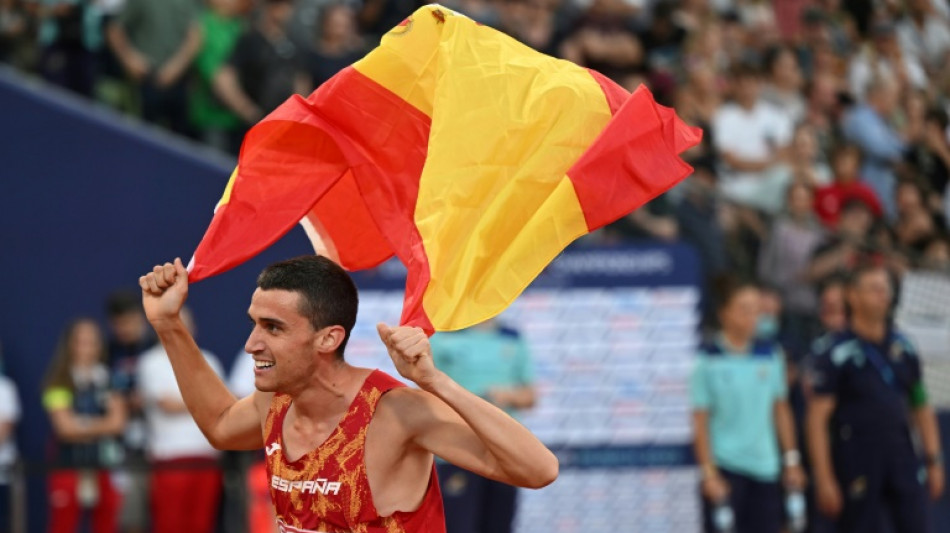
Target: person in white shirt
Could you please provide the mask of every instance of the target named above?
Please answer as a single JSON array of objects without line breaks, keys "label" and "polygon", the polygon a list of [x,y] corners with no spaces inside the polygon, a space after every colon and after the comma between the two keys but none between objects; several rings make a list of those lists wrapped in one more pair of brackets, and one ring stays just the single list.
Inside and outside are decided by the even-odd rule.
[{"label": "person in white shirt", "polygon": [[[187,410],[177,385],[172,367],[162,346],[158,345],[140,355],[138,366],[138,382],[148,430],[147,451],[151,466],[150,501],[153,533],[211,533],[215,532],[217,509],[222,487],[221,472],[218,463],[218,453],[208,442]],[[214,355],[202,350],[205,358],[219,376],[223,373],[220,363]],[[190,311],[183,309],[182,317],[194,333],[194,322]]]},{"label": "person in white shirt", "polygon": [[720,186],[724,197],[735,204],[774,215],[782,209],[785,190],[790,180],[789,168],[782,163],[787,157],[793,133],[793,124],[787,113],[760,98],[760,75],[757,69],[748,65],[740,65],[734,73],[734,100],[722,106],[713,117],[713,135],[715,147],[721,159]]},{"label": "person in white shirt", "polygon": [[12,515],[9,508],[10,496],[9,492],[12,479],[12,470],[18,455],[15,443],[15,427],[21,415],[20,405],[16,387],[12,380],[0,373],[0,532],[9,531],[11,526],[9,520]]},{"label": "person in white shirt", "polygon": [[937,72],[944,67],[950,54],[950,23],[944,18],[940,17],[934,4],[929,0],[908,0],[907,5],[907,13],[897,25],[897,35],[900,46],[904,53],[912,56],[928,70],[932,73]]}]

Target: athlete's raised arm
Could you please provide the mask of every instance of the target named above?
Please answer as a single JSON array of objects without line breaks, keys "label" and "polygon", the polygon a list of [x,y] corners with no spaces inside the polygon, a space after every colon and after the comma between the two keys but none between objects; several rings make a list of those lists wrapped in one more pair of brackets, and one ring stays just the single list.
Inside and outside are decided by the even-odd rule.
[{"label": "athlete's raised arm", "polygon": [[520,487],[539,488],[548,485],[557,478],[559,467],[557,458],[526,428],[500,409],[466,390],[434,366],[428,338],[421,329],[405,327],[393,328],[380,323],[378,330],[399,373],[420,386],[426,393],[405,389],[390,392],[380,405],[380,409],[393,409],[415,444],[452,463],[486,477]]},{"label": "athlete's raised arm", "polygon": [[168,355],[186,406],[199,427],[211,444],[217,449],[243,450],[263,448],[260,409],[266,410],[272,394],[258,392],[238,401],[207,362],[180,317],[180,311],[188,295],[187,272],[179,258],[174,262],[154,267],[153,271],[139,279],[143,294],[143,303],[147,318],[152,325]]}]

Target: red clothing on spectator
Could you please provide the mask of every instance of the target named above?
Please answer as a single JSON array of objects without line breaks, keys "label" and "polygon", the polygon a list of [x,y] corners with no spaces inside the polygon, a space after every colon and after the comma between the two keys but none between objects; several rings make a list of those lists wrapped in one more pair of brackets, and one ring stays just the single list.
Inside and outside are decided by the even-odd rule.
[{"label": "red clothing on spectator", "polygon": [[221,473],[216,461],[212,459],[202,458],[191,459],[183,458],[179,459],[153,462],[150,487],[152,533],[214,533],[222,484]]},{"label": "red clothing on spectator", "polygon": [[[74,533],[78,531],[82,521],[84,508],[79,499],[80,481],[80,470],[59,470],[51,473],[48,480],[51,511],[48,526],[49,533]],[[106,470],[91,472],[98,496],[95,503],[89,510],[91,514],[91,532],[96,533],[118,533],[117,521],[121,498],[111,482],[110,472]]]},{"label": "red clothing on spectator", "polygon": [[836,227],[841,210],[845,204],[852,200],[858,200],[864,202],[869,208],[875,217],[880,217],[883,213],[882,205],[873,190],[862,182],[857,181],[850,183],[834,183],[817,189],[815,196],[815,212],[822,223],[829,227]]}]

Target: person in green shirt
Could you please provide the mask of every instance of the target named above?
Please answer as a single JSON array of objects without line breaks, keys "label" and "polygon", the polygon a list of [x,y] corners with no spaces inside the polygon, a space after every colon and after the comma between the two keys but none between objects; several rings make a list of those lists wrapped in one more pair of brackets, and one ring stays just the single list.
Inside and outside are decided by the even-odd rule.
[{"label": "person in green shirt", "polygon": [[[535,404],[534,371],[527,345],[516,330],[501,325],[494,319],[463,331],[439,333],[431,338],[433,360],[439,368],[467,390],[486,399],[514,417],[519,410],[531,408]],[[439,461],[437,467],[443,495],[447,529],[448,533],[506,533],[511,531],[516,508],[517,488],[482,477],[450,464]]]},{"label": "person in green shirt", "polygon": [[237,155],[247,126],[241,118],[221,102],[214,93],[212,86],[215,74],[231,55],[239,38],[246,28],[247,16],[251,6],[250,0],[209,0],[207,7],[200,16],[200,24],[204,38],[202,46],[195,58],[194,64],[196,76],[190,92],[189,105],[189,114],[190,122],[204,142],[223,151]]},{"label": "person in green shirt", "polygon": [[[722,277],[715,282],[714,292],[720,330],[712,339],[701,346],[690,384],[696,458],[701,470],[705,530],[709,533],[725,530],[741,533],[780,533],[782,526],[782,480],[788,489],[802,490],[805,481],[796,444],[794,425],[787,399],[784,353],[775,342],[756,338],[756,328],[760,313],[760,294],[757,285],[730,277]],[[734,523],[730,528],[721,523],[715,511],[724,506],[731,509]]]}]

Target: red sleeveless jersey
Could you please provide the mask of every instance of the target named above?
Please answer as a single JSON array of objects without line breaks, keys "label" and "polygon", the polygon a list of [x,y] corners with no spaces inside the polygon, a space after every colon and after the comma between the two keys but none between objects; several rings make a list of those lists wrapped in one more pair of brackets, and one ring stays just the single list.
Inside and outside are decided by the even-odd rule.
[{"label": "red sleeveless jersey", "polygon": [[280,533],[446,533],[442,500],[434,465],[427,490],[419,508],[412,512],[397,512],[387,517],[380,517],[374,505],[367,477],[364,458],[366,431],[380,399],[385,392],[405,385],[379,370],[374,370],[367,378],[341,421],[323,444],[291,463],[283,455],[282,431],[284,419],[291,404],[290,396],[278,394],[274,396],[264,427],[267,472]]}]

